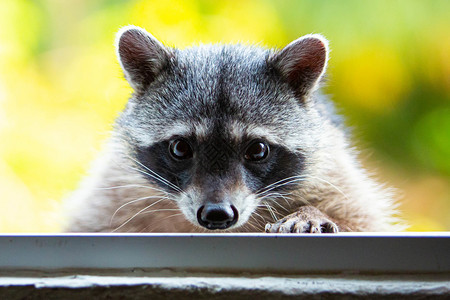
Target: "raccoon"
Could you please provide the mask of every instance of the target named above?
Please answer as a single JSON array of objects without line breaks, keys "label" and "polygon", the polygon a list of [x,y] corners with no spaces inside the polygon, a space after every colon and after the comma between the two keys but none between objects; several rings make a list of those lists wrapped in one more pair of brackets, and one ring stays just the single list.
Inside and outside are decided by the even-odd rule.
[{"label": "raccoon", "polygon": [[279,50],[243,45],[201,45],[181,50],[165,46],[142,28],[127,25],[118,32],[116,42],[118,60],[125,76],[134,91],[124,110],[117,118],[112,135],[88,176],[67,201],[68,221],[64,231],[75,232],[203,232],[211,230],[237,232],[298,233],[335,233],[339,231],[392,231],[400,229],[391,191],[373,181],[357,160],[357,153],[350,144],[347,130],[330,101],[319,89],[327,66],[329,51],[327,40],[322,35],[312,34],[301,37]]}]

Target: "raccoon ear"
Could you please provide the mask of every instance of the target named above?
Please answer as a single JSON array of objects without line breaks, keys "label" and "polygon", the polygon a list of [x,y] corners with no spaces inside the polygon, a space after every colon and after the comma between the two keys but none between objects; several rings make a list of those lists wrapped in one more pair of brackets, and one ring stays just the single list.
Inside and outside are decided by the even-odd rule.
[{"label": "raccoon ear", "polygon": [[136,26],[125,26],[116,34],[116,51],[119,62],[123,70],[125,77],[133,88],[139,92],[144,90],[150,83],[154,81],[157,76],[168,63],[170,55],[170,51],[161,43],[145,30]]},{"label": "raccoon ear", "polygon": [[303,101],[308,94],[317,87],[317,85],[324,73],[326,68],[328,57],[328,42],[323,36],[316,34],[310,34],[302,37],[292,42],[271,57],[270,60],[295,92],[296,96]]}]

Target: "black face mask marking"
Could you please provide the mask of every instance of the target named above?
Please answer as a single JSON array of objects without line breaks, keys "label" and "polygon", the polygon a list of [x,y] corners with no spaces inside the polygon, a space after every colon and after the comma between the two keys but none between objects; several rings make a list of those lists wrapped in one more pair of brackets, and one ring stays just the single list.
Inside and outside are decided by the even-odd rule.
[{"label": "black face mask marking", "polygon": [[[136,147],[134,153],[135,159],[139,161],[143,166],[138,166],[144,173],[150,173],[146,177],[153,183],[158,185],[169,192],[173,193],[177,191],[164,182],[166,180],[178,187],[184,189],[191,183],[191,176],[190,171],[194,164],[193,158],[181,160],[175,160],[170,153],[170,149],[172,140],[170,141],[165,141],[156,143],[149,147]],[[149,169],[156,173],[156,175],[147,170]],[[158,175],[164,179],[157,179]],[[195,149],[192,150],[194,156]]]},{"label": "black face mask marking", "polygon": [[[246,184],[252,192],[257,192],[271,184],[293,176],[301,175],[304,170],[304,156],[299,153],[295,153],[282,146],[281,145],[269,145],[270,149],[269,156],[261,162],[245,161],[244,165],[247,171]],[[291,184],[278,188],[274,187],[273,191],[282,190],[292,190],[297,184]]]},{"label": "black face mask marking", "polygon": [[229,168],[231,160],[237,160],[239,153],[236,149],[235,145],[232,145],[231,142],[219,137],[217,137],[208,142],[204,143],[200,146],[201,168],[209,174],[225,174]]},{"label": "black face mask marking", "polygon": [[[304,156],[298,153],[293,152],[280,145],[269,144],[261,139],[250,139],[245,142],[236,143],[217,136],[200,143],[193,138],[175,138],[157,143],[147,148],[136,148],[135,157],[138,161],[171,183],[184,190],[192,183],[207,183],[216,187],[222,186],[220,181],[229,180],[233,181],[232,177],[239,173],[242,175],[244,183],[250,191],[256,192],[271,184],[292,176],[301,175],[304,169]],[[245,158],[249,148],[256,143],[262,143],[270,150],[262,160],[249,160]],[[171,152],[176,141],[182,141],[190,146],[188,150],[186,145],[181,145],[179,150],[187,151],[185,159],[176,159]],[[156,179],[152,176],[147,176],[149,180],[170,192],[176,192],[161,180]],[[273,190],[291,190],[296,184],[291,184],[278,188]],[[142,166],[142,171],[151,173]]]}]

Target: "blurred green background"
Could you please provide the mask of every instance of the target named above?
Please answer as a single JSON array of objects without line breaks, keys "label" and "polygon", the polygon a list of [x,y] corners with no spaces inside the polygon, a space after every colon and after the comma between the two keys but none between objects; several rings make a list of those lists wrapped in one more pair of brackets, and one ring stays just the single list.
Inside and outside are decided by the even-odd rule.
[{"label": "blurred green background", "polygon": [[281,47],[300,36],[309,33],[322,33],[328,38],[332,49],[326,89],[354,129],[356,145],[363,149],[361,159],[381,180],[398,189],[403,216],[414,231],[450,230],[450,1],[415,0],[343,1],[148,1],[37,0],[0,0],[0,232],[52,232],[60,230],[60,210],[63,197],[75,188],[108,135],[114,118],[123,107],[131,91],[123,78],[115,56],[113,45],[115,33],[121,26],[132,24],[144,27],[167,45],[181,47],[201,42],[233,42],[256,43],[271,47]]}]

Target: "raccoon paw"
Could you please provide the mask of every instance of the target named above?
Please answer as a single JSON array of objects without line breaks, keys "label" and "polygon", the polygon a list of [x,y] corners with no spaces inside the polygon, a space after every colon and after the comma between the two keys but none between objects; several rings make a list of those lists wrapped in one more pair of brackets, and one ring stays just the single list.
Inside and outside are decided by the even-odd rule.
[{"label": "raccoon paw", "polygon": [[295,213],[291,214],[276,222],[272,224],[270,223],[266,224],[265,228],[265,232],[270,233],[337,233],[339,230],[337,225],[329,219],[329,217],[324,214],[319,210],[312,206],[303,206]]}]

